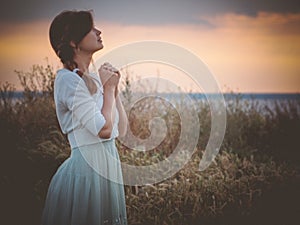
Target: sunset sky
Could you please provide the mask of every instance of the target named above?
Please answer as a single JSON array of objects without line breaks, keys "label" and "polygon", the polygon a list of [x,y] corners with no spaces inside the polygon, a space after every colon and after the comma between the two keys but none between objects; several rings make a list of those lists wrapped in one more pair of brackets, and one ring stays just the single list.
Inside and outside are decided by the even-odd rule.
[{"label": "sunset sky", "polygon": [[214,75],[223,91],[256,92],[300,92],[300,4],[295,0],[267,0],[263,1],[253,0],[147,0],[103,1],[97,0],[54,0],[50,1],[38,0],[10,0],[0,8],[0,51],[1,83],[8,81],[19,87],[18,80],[14,70],[28,71],[33,64],[45,64],[46,56],[50,63],[56,67],[60,64],[49,44],[48,33],[50,22],[61,11],[67,9],[93,9],[94,15],[97,27],[102,31],[102,37],[105,48],[94,56],[96,57],[119,46],[136,41],[151,40],[159,40],[175,44],[185,48],[197,55],[209,68]]}]

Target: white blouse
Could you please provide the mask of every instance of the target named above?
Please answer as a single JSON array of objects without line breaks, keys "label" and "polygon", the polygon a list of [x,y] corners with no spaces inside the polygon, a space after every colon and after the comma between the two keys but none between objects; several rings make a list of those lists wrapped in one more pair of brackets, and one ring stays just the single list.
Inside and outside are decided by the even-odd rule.
[{"label": "white blouse", "polygon": [[117,109],[115,107],[116,113],[111,138],[107,139],[100,138],[98,134],[103,127],[106,121],[101,112],[103,104],[103,89],[100,78],[97,74],[90,74],[97,86],[97,91],[95,94],[91,95],[83,79],[76,73],[64,68],[57,71],[57,74],[54,83],[54,97],[56,109],[56,113],[60,127],[63,133],[67,135],[71,148],[73,148],[96,143],[115,138],[118,136],[118,123],[119,117]]}]

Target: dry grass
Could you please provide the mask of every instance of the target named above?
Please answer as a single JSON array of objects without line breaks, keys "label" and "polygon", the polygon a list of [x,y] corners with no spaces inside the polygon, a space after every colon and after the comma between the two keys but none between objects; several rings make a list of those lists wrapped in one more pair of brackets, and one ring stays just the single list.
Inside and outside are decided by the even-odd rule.
[{"label": "dry grass", "polygon": [[[293,224],[293,220],[299,207],[295,200],[299,198],[299,143],[300,123],[299,102],[287,103],[278,107],[264,115],[257,111],[254,104],[246,110],[237,102],[228,106],[228,125],[221,151],[212,165],[203,172],[198,172],[198,165],[207,142],[210,129],[210,114],[209,107],[204,103],[199,103],[198,117],[201,125],[201,131],[199,140],[192,158],[186,166],[172,177],[162,182],[153,185],[137,186],[125,186],[127,208],[129,224],[233,224],[238,223],[247,224],[257,224],[266,218],[270,219],[262,224]],[[3,221],[7,220],[12,224],[38,224],[49,182],[56,169],[71,154],[66,137],[60,132],[56,117],[52,95],[53,91],[53,67],[34,66],[29,73],[17,72],[24,89],[24,97],[16,103],[10,95],[14,89],[10,84],[1,84],[0,91],[1,96],[0,117],[0,133],[2,140],[1,155],[1,195],[5,208]],[[180,119],[175,110],[171,107],[164,116],[168,129],[167,136],[161,144],[153,150],[146,153],[136,153],[118,143],[119,150],[122,161],[138,165],[147,165],[165,158],[174,150],[180,134]],[[144,104],[133,109],[130,115],[132,132],[142,138],[149,136],[148,123],[152,116],[160,110],[154,106],[155,110],[145,110]],[[276,200],[281,199],[279,195],[285,196],[277,213],[271,218],[268,212],[275,209]],[[130,100],[130,83],[127,79],[125,98]],[[257,210],[259,204],[267,207],[261,209],[264,213],[260,214]],[[285,199],[290,202],[285,206]],[[131,121],[139,121],[139,127],[137,123]],[[294,185],[297,189],[290,189]],[[268,194],[275,192],[267,198]]]}]

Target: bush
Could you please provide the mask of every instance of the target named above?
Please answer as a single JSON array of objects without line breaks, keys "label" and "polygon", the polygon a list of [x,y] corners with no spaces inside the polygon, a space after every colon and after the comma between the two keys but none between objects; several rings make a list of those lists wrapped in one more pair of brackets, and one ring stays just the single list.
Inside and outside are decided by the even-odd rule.
[{"label": "bush", "polygon": [[[297,188],[291,189],[290,186],[299,187],[299,169],[297,165],[299,161],[298,136],[300,132],[299,111],[299,101],[286,103],[282,105],[278,103],[274,110],[266,108],[267,113],[263,114],[257,109],[254,101],[245,108],[238,97],[234,103],[227,102],[227,128],[223,144],[220,153],[210,167],[203,172],[198,172],[198,165],[210,133],[210,109],[206,103],[199,103],[198,115],[201,126],[201,132],[196,151],[188,164],[174,176],[158,184],[132,187],[125,185],[127,209],[129,224],[221,224],[248,223],[257,224],[264,215],[257,211],[258,204],[268,207],[262,209],[266,214],[270,210],[278,210],[282,212],[272,216],[276,219],[269,220],[269,225],[279,222],[292,224],[297,208],[294,196],[298,194]],[[50,179],[58,167],[70,155],[70,149],[66,137],[61,133],[55,113],[55,107],[53,99],[53,87],[54,73],[52,67],[35,65],[30,72],[17,72],[19,78],[23,88],[23,97],[16,100],[13,95],[15,88],[7,83],[0,85],[1,102],[0,107],[0,134],[2,138],[0,183],[2,190],[1,202],[5,208],[3,221],[9,220],[11,224],[39,224],[41,214]],[[169,110],[163,116],[168,126],[167,138],[155,149],[146,153],[134,154],[131,150],[117,141],[120,157],[124,161],[140,165],[144,165],[164,159],[175,149],[180,133],[180,118],[177,113],[172,107],[166,106]],[[132,132],[142,138],[149,137],[148,122],[154,115],[161,115],[158,108],[163,104],[144,101],[131,110],[130,119],[130,125]],[[132,94],[128,77],[123,94],[127,101],[131,101]],[[274,209],[279,193],[289,200],[289,205],[282,199],[282,205]],[[146,105],[150,105],[151,110],[145,110]],[[282,222],[281,214],[287,220]],[[285,193],[281,193],[282,190],[289,190]],[[140,123],[138,127],[136,121]]]}]

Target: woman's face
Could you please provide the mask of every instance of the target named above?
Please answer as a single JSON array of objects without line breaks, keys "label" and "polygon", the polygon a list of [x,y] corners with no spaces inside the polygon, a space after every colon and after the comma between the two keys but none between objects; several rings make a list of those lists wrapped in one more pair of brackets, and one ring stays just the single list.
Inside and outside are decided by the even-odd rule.
[{"label": "woman's face", "polygon": [[93,53],[103,48],[103,46],[102,41],[100,36],[101,32],[100,30],[99,30],[95,27],[93,27],[89,33],[84,37],[78,45],[78,47],[80,50],[81,51],[87,51],[85,52]]}]

